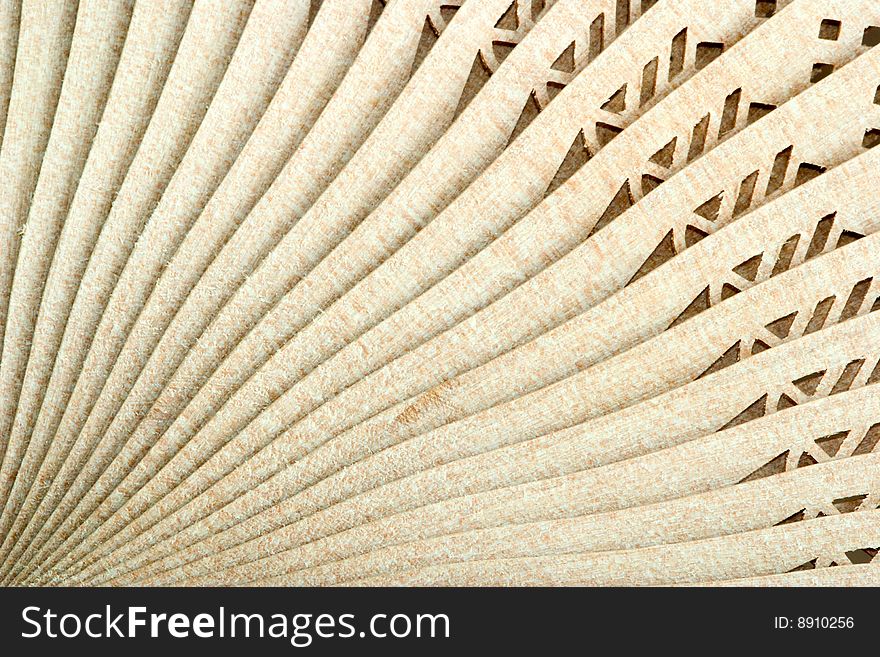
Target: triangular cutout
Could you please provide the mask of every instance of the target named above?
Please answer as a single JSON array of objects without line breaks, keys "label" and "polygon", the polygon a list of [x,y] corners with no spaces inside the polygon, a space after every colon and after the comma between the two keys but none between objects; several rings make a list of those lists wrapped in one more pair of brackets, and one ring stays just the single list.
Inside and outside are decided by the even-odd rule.
[{"label": "triangular cutout", "polygon": [[669,326],[669,329],[689,319],[706,310],[710,307],[710,289],[707,285],[694,299]]},{"label": "triangular cutout", "polygon": [[708,368],[696,378],[701,378],[714,373],[740,361],[740,349],[741,341],[738,341],[730,347]]},{"label": "triangular cutout", "polygon": [[876,556],[878,552],[876,549],[861,549],[857,550],[849,551],[845,553],[850,562],[854,565],[867,564],[872,562]]},{"label": "triangular cutout", "polygon": [[797,312],[793,312],[766,325],[767,330],[780,339],[784,339],[789,335],[792,326],[798,314]]},{"label": "triangular cutout", "polygon": [[551,66],[551,69],[566,73],[573,73],[575,69],[575,52],[576,42],[572,41],[568,47],[560,54]]},{"label": "triangular cutout", "polygon": [[492,49],[497,63],[500,65],[514,49],[515,45],[503,42],[496,41],[492,43]]},{"label": "triangular cutout", "polygon": [[756,0],[755,7],[755,16],[761,18],[768,18],[774,14],[777,8],[777,0]]},{"label": "triangular cutout", "polygon": [[623,131],[623,128],[601,122],[596,122],[596,130],[597,140],[601,148],[608,144],[611,140]]},{"label": "triangular cutout", "polygon": [[808,396],[812,396],[815,394],[825,375],[825,372],[817,372],[799,378],[793,381],[792,384],[803,393]]},{"label": "triangular cutout", "polygon": [[851,513],[857,511],[861,505],[867,498],[867,494],[860,494],[836,499],[832,501],[832,505],[841,513]]},{"label": "triangular cutout", "polygon": [[580,131],[576,136],[569,150],[557,171],[546,193],[548,195],[554,191],[567,180],[582,166],[590,159],[590,154],[585,142],[583,131]]},{"label": "triangular cutout", "polygon": [[826,171],[825,167],[806,162],[802,162],[798,167],[798,168],[795,180],[795,186],[798,186],[807,182],[817,177]]},{"label": "triangular cutout", "polygon": [[750,282],[755,282],[763,259],[763,254],[758,254],[741,263],[733,268],[732,271]]},{"label": "triangular cutout", "polygon": [[677,137],[673,137],[669,142],[655,153],[649,159],[649,161],[662,167],[668,169],[672,166],[674,160],[674,156],[677,143]]},{"label": "triangular cutout", "polygon": [[555,80],[547,81],[546,89],[548,102],[552,101],[565,87],[566,85]]},{"label": "triangular cutout", "polygon": [[532,0],[532,20],[537,21],[546,7],[547,0]]},{"label": "triangular cutout", "polygon": [[601,109],[607,111],[618,114],[622,113],[626,109],[626,105],[625,101],[627,85],[625,82],[601,107]]},{"label": "triangular cutout", "polygon": [[[787,572],[795,572],[816,569],[817,559],[814,559],[801,565],[791,569],[791,570]],[[769,4],[766,1],[758,0],[758,6]]]},{"label": "triangular cutout", "polygon": [[[744,483],[783,473],[785,472],[786,464],[789,452],[787,451],[781,454],[762,466],[740,481],[740,483]],[[763,412],[762,414],[757,417],[763,417]],[[725,429],[730,427],[725,425]]]},{"label": "triangular cutout", "polygon": [[840,448],[847,437],[849,432],[843,431],[817,439],[815,443],[823,449],[823,450],[828,456],[833,457],[837,454]]},{"label": "triangular cutout", "polygon": [[805,516],[805,509],[803,509],[789,516],[783,520],[778,522],[775,526],[780,526],[782,525],[795,523],[804,520]]},{"label": "triangular cutout", "polygon": [[519,24],[517,13],[517,0],[514,0],[506,11],[502,15],[495,24],[495,28],[503,29],[507,30],[514,31],[518,28]]},{"label": "triangular cutout", "polygon": [[664,182],[664,180],[649,174],[643,174],[641,178],[641,184],[642,196],[646,196]]},{"label": "triangular cutout", "polygon": [[517,138],[540,113],[540,107],[533,91],[527,99],[516,125],[509,139],[508,144]]},{"label": "triangular cutout", "polygon": [[446,25],[453,19],[460,7],[452,5],[441,5],[440,9],[440,13],[443,20]]},{"label": "triangular cutout", "polygon": [[590,233],[590,237],[632,206],[634,202],[629,182],[627,179],[620,187]]},{"label": "triangular cutout", "polygon": [[[742,479],[740,483],[744,483],[774,475],[784,473],[789,452],[787,451],[781,454],[762,466],[746,477]],[[728,428],[726,425],[724,428]]]},{"label": "triangular cutout", "polygon": [[694,213],[709,221],[716,221],[718,217],[723,197],[723,192],[719,192],[717,195],[706,201],[693,210]]},{"label": "triangular cutout", "polygon": [[656,85],[658,65],[658,58],[655,57],[647,63],[643,69],[640,91],[639,107],[643,107],[654,97],[656,90]]},{"label": "triangular cutout", "polygon": [[630,18],[630,0],[617,0],[615,14],[615,34],[619,36],[629,24]]},{"label": "triangular cutout", "polygon": [[[721,428],[721,430],[728,429],[762,417],[766,414],[766,407],[768,395],[764,395],[751,404]],[[773,464],[779,457],[754,472],[753,475]],[[779,471],[784,471],[786,453],[782,453],[781,470]]]},{"label": "triangular cutout", "polygon": [[383,0],[372,0],[370,8],[370,13],[367,22],[367,29],[366,34],[369,35],[381,16],[385,7]]},{"label": "triangular cutout", "polygon": [[834,65],[826,62],[815,62],[811,70],[810,83],[816,83],[826,78],[832,74],[834,70]]},{"label": "triangular cutout", "polygon": [[687,161],[690,162],[700,156],[703,152],[705,145],[710,118],[708,113],[694,126],[688,150]]},{"label": "triangular cutout", "polygon": [[747,115],[747,124],[750,125],[775,110],[777,106],[770,104],[753,102],[750,103]]},{"label": "triangular cutout", "polygon": [[597,57],[601,53],[604,48],[604,13],[600,13],[592,22],[589,29],[589,45],[588,60],[591,61]]},{"label": "triangular cutout", "polygon": [[709,235],[708,233],[690,224],[685,227],[685,244],[687,247],[691,247]]},{"label": "triangular cutout", "polygon": [[875,148],[880,142],[880,129],[876,128],[870,128],[865,131],[863,138],[862,146],[867,149]]},{"label": "triangular cutout", "polygon": [[797,402],[794,401],[791,397],[786,394],[781,394],[777,403],[776,408],[777,411],[780,411],[797,406]]},{"label": "triangular cutout", "polygon": [[437,33],[430,20],[430,18],[426,18],[422,31],[421,37],[417,47],[411,71],[411,75],[415,73],[434,45],[437,41],[438,37]]},{"label": "triangular cutout", "polygon": [[313,24],[316,16],[320,7],[321,3],[317,2],[312,2],[309,6],[306,26],[310,29]]},{"label": "triangular cutout", "polygon": [[856,241],[864,237],[865,236],[861,234],[853,231],[845,230],[841,232],[836,245],[836,249]]},{"label": "triangular cutout", "polygon": [[759,354],[770,349],[770,346],[765,342],[759,339],[755,339],[753,343],[750,352],[752,356]]},{"label": "triangular cutout", "polygon": [[478,53],[475,58],[468,78],[464,86],[462,94],[455,113],[455,117],[459,116],[488,80],[490,75],[485,66],[479,53]]},{"label": "triangular cutout", "polygon": [[729,283],[725,282],[722,287],[721,294],[721,299],[722,301],[732,297],[741,292],[741,290],[734,286]]},{"label": "triangular cutout", "polygon": [[629,282],[630,284],[652,271],[676,255],[674,241],[673,230],[670,230],[655,248]]}]

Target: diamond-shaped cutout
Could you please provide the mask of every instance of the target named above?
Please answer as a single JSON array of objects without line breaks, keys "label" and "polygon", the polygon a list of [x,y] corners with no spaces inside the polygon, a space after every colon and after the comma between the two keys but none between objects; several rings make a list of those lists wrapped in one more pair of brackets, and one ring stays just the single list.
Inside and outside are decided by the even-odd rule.
[{"label": "diamond-shaped cutout", "polygon": [[825,40],[830,40],[834,41],[839,38],[841,27],[840,21],[829,19],[825,19],[820,22],[819,38]]}]

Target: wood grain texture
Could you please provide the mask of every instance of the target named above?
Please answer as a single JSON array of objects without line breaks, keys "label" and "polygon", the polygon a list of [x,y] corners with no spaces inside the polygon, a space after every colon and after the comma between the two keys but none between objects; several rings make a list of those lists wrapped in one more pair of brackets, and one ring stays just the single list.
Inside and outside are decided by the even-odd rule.
[{"label": "wood grain texture", "polygon": [[6,585],[550,585],[851,586],[877,584],[880,404],[880,151],[880,7],[875,0],[656,0],[161,0],[72,0],[46,4],[25,0],[0,7],[0,581]]}]

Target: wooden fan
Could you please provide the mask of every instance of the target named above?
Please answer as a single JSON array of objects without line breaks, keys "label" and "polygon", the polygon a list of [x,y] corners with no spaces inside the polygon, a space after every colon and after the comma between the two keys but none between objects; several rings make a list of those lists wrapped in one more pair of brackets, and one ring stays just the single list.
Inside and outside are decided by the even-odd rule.
[{"label": "wooden fan", "polygon": [[880,121],[880,4],[873,0],[302,0],[89,0],[53,2],[10,0],[0,6],[0,575],[5,585],[675,585],[876,585],[880,580],[880,401],[880,233]]}]

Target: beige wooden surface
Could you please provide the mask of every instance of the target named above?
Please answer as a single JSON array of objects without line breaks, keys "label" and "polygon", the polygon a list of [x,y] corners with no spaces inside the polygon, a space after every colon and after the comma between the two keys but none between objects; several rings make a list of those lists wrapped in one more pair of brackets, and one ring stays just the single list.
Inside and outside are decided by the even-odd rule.
[{"label": "beige wooden surface", "polygon": [[88,0],[44,4],[25,0],[0,7],[0,581],[8,585],[575,585],[877,585],[879,535],[880,314],[880,140],[880,4],[873,0],[656,0],[234,0]]}]

